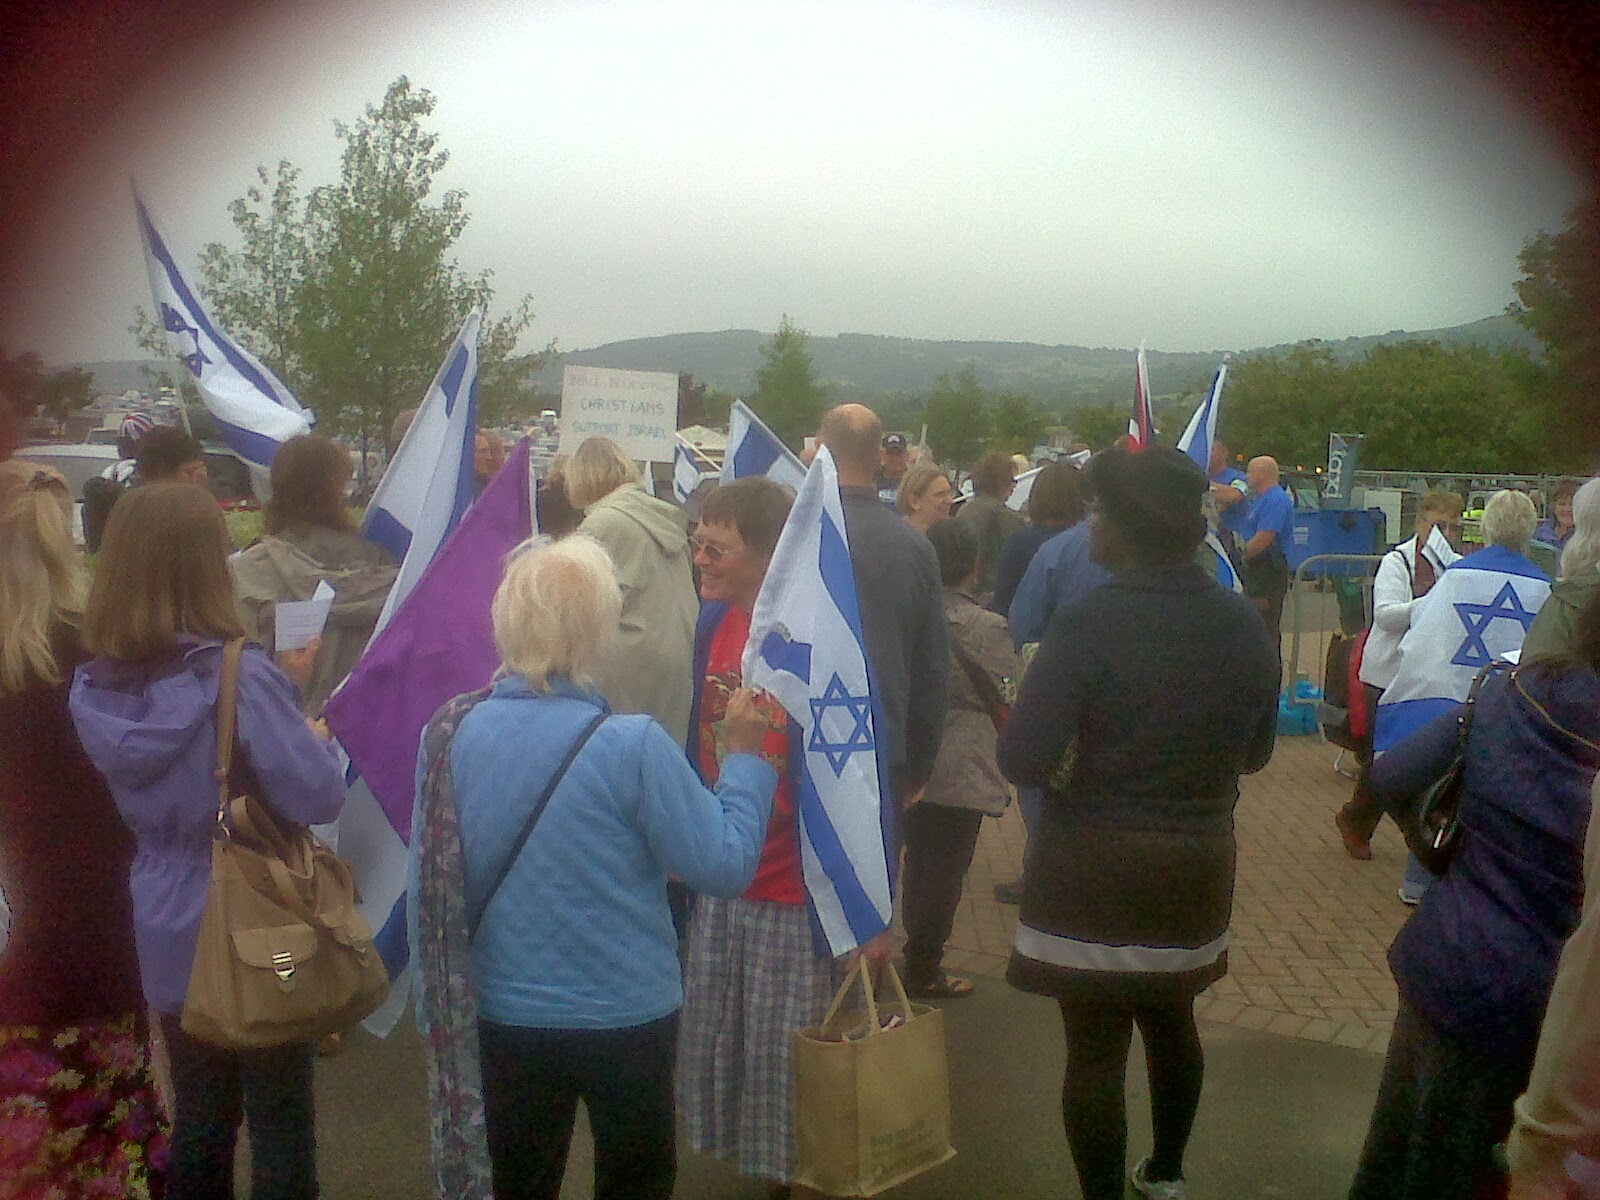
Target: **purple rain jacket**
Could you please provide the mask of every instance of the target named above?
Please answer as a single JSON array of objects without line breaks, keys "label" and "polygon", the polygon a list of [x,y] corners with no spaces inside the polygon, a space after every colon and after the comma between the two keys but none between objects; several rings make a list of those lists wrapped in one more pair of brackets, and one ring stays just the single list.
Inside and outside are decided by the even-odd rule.
[{"label": "purple rain jacket", "polygon": [[[180,639],[180,656],[163,664],[132,664],[101,657],[79,666],[72,683],[69,706],[85,752],[107,781],[120,814],[138,842],[129,880],[144,996],[161,1013],[178,1013],[183,1007],[209,881],[212,837],[217,804],[215,711],[223,646],[216,640]],[[238,692],[236,763],[245,758],[261,785],[260,794],[282,817],[301,824],[332,821],[343,803],[345,787],[335,748],[313,735],[301,714],[298,690],[259,647],[247,646],[242,658]]]}]

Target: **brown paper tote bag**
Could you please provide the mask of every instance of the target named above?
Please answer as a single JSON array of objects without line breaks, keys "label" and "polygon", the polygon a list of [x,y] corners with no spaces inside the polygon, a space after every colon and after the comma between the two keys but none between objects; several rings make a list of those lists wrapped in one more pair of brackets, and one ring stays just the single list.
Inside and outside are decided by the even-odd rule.
[{"label": "brown paper tote bag", "polygon": [[219,803],[212,852],[212,873],[180,1025],[189,1035],[227,1049],[250,1050],[310,1040],[348,1028],[374,1011],[387,995],[389,982],[368,923],[356,909],[357,895],[348,866],[301,826],[285,825],[247,794],[230,798],[229,775],[233,746],[241,640],[225,646],[217,714]]},{"label": "brown paper tote bag", "polygon": [[[797,1183],[837,1197],[872,1197],[949,1160],[955,1153],[950,1141],[950,1102],[942,1012],[910,1001],[892,964],[886,970],[899,999],[897,1010],[904,1023],[884,1030],[865,959],[841,986],[821,1026],[797,1032],[795,1050],[795,1125],[798,1153]],[[845,998],[859,981],[865,998],[865,1010],[842,1011]]]}]

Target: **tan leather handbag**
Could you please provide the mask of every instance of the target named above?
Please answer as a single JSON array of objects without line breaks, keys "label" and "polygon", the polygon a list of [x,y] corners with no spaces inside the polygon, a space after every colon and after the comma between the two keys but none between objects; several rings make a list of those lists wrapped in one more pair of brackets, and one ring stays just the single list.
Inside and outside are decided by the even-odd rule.
[{"label": "tan leather handbag", "polygon": [[229,796],[242,638],[225,645],[217,711],[219,801],[212,850],[212,873],[181,1022],[186,1034],[227,1049],[251,1050],[310,1040],[348,1028],[375,1010],[388,994],[389,982],[369,924],[355,908],[358,898],[348,866],[303,827],[284,824],[260,801],[247,795]]}]

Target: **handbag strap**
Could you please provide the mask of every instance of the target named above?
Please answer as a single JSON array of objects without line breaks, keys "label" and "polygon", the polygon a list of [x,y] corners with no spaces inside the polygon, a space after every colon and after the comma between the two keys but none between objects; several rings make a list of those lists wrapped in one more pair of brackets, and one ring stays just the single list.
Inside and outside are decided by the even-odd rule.
[{"label": "handbag strap", "polygon": [[949,644],[954,658],[968,678],[990,718],[998,723],[1003,721],[1007,706],[997,686],[985,670],[952,638]]},{"label": "handbag strap", "polygon": [[468,942],[473,941],[490,904],[507,877],[557,788],[579,753],[606,718],[607,713],[601,712],[596,715],[581,732],[550,779],[544,791],[533,807],[510,852],[506,857],[480,902],[468,916],[467,927]]},{"label": "handbag strap", "polygon": [[232,638],[224,645],[220,675],[216,722],[217,734],[217,767],[215,772],[219,794],[216,822],[218,830],[225,833],[230,796],[229,778],[231,770],[236,729],[237,693],[244,638]]}]

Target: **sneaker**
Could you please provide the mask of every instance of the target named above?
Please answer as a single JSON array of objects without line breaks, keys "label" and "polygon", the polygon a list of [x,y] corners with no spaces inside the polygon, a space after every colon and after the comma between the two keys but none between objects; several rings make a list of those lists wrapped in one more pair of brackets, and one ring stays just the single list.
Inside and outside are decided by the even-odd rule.
[{"label": "sneaker", "polygon": [[1409,907],[1416,907],[1420,901],[1422,893],[1409,891],[1406,886],[1401,886],[1397,892],[1398,899],[1405,905]]},{"label": "sneaker", "polygon": [[993,891],[995,901],[1002,904],[1016,906],[1021,904],[1023,888],[1023,881],[1019,878],[1018,880],[995,883]]},{"label": "sneaker", "polygon": [[1186,1184],[1181,1178],[1173,1181],[1155,1181],[1147,1177],[1150,1160],[1148,1157],[1139,1161],[1131,1174],[1130,1181],[1135,1192],[1148,1200],[1187,1200]]}]

